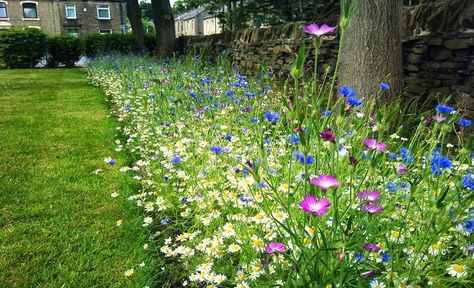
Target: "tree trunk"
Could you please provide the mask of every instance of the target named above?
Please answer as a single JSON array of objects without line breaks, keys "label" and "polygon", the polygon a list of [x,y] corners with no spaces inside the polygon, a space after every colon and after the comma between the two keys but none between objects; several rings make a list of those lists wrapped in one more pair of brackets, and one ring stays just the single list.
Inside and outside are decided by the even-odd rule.
[{"label": "tree trunk", "polygon": [[379,83],[384,82],[390,83],[391,88],[391,92],[402,92],[403,86],[402,47],[400,26],[401,0],[359,0],[355,2],[357,9],[345,33],[345,38],[342,49],[341,62],[341,68],[338,82],[340,86],[348,86],[354,88],[361,97],[367,97],[376,93],[380,94],[380,90]]},{"label": "tree trunk", "polygon": [[157,45],[156,52],[158,57],[162,58],[171,57],[174,50],[175,42],[175,31],[174,18],[172,13],[171,6],[169,0],[151,0],[152,4],[154,19],[156,34],[157,41]]},{"label": "tree trunk", "polygon": [[139,5],[138,0],[127,0],[127,15],[130,21],[132,29],[132,33],[136,44],[138,48],[142,51],[146,50],[144,35],[144,29],[142,21],[141,9]]}]

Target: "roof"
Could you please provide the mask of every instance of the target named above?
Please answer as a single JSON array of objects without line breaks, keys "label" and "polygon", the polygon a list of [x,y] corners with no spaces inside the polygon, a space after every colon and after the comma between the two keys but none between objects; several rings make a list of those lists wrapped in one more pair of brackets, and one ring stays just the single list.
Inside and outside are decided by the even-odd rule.
[{"label": "roof", "polygon": [[194,18],[198,15],[204,12],[205,11],[204,7],[200,6],[192,10],[189,10],[191,11],[179,15],[175,17],[175,21],[178,20],[187,20],[193,18]]}]

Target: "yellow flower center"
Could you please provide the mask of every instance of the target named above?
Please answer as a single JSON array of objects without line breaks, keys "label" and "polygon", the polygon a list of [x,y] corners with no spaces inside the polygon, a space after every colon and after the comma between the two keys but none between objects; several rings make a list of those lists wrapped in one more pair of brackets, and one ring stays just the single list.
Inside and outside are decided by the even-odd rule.
[{"label": "yellow flower center", "polygon": [[453,266],[453,270],[457,272],[458,273],[462,273],[464,272],[464,268],[463,265],[456,264]]}]

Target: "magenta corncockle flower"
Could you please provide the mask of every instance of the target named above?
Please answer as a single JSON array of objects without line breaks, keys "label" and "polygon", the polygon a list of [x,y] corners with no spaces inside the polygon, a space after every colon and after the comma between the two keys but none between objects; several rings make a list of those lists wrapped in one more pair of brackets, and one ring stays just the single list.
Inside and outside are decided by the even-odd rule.
[{"label": "magenta corncockle flower", "polygon": [[326,24],[319,26],[318,25],[314,23],[307,26],[303,29],[303,32],[319,37],[326,34],[334,32],[336,28],[328,25]]},{"label": "magenta corncockle flower", "polygon": [[361,209],[369,213],[374,214],[380,213],[382,212],[384,208],[381,206],[376,205],[371,203],[366,203],[368,204],[364,204]]},{"label": "magenta corncockle flower", "polygon": [[329,206],[331,205],[327,198],[323,198],[318,201],[318,200],[315,196],[311,195],[306,195],[304,201],[299,202],[299,206],[307,213],[312,214],[316,214],[320,216],[322,216],[326,213]]},{"label": "magenta corncockle flower", "polygon": [[396,168],[396,173],[400,175],[401,174],[405,174],[409,173],[409,171],[403,164],[399,164]]},{"label": "magenta corncockle flower", "polygon": [[377,252],[380,251],[381,248],[377,245],[372,243],[364,243],[362,247],[364,247],[362,248],[369,251],[373,251]]},{"label": "magenta corncockle flower", "polygon": [[432,119],[433,120],[439,122],[444,122],[446,119],[446,117],[439,115],[435,115],[431,117]]},{"label": "magenta corncockle flower", "polygon": [[375,139],[370,138],[365,140],[364,139],[363,145],[369,149],[376,150],[382,152],[386,151],[386,147],[385,143],[381,142],[377,142],[377,140]]},{"label": "magenta corncockle flower", "polygon": [[272,254],[276,252],[280,253],[284,253],[286,249],[284,245],[280,242],[270,242],[266,247],[265,249],[268,254]]},{"label": "magenta corncockle flower", "polygon": [[358,197],[359,199],[371,202],[379,202],[380,200],[380,192],[376,191],[374,191],[364,190],[358,194]]},{"label": "magenta corncockle flower", "polygon": [[327,140],[330,141],[335,142],[335,137],[333,132],[330,128],[326,131],[322,131],[321,133],[321,137],[323,140]]},{"label": "magenta corncockle flower", "polygon": [[369,271],[362,272],[360,275],[367,278],[374,276],[378,273],[377,272],[376,270],[367,270]]},{"label": "magenta corncockle flower", "polygon": [[339,187],[340,185],[339,181],[333,176],[324,174],[321,174],[321,175],[315,178],[311,179],[310,183],[317,186],[321,189],[326,191],[327,190],[330,188],[335,187]]}]

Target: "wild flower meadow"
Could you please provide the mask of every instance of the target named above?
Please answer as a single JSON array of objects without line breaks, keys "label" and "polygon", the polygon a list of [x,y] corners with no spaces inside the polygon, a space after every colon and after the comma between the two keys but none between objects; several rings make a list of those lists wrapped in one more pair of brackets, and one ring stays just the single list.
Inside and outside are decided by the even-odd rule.
[{"label": "wild flower meadow", "polygon": [[[337,89],[324,79],[304,78],[298,65],[305,61],[297,57],[290,81],[276,90],[271,70],[264,71],[255,77],[245,77],[221,61],[211,63],[198,57],[186,57],[160,63],[145,57],[108,56],[91,62],[86,68],[91,82],[103,89],[110,99],[112,113],[119,120],[117,150],[127,150],[137,159],[134,163],[117,169],[133,174],[142,187],[138,194],[130,197],[144,212],[143,226],[149,229],[161,255],[167,263],[162,274],[169,285],[198,287],[472,287],[474,264],[473,154],[464,144],[463,130],[472,123],[456,109],[443,103],[434,108],[429,116],[420,116],[416,126],[392,128],[389,124],[398,107],[379,100],[390,91],[390,83],[381,83],[378,95],[359,95],[350,86]],[[448,143],[454,136],[459,136],[456,145]],[[317,37],[318,27],[310,27]]]}]

